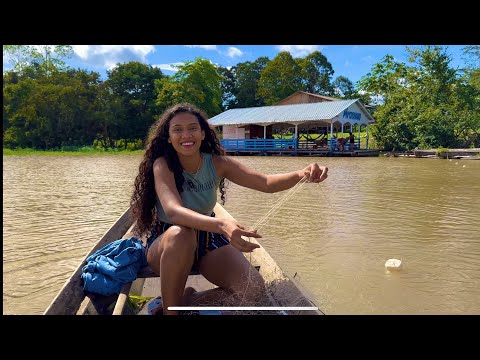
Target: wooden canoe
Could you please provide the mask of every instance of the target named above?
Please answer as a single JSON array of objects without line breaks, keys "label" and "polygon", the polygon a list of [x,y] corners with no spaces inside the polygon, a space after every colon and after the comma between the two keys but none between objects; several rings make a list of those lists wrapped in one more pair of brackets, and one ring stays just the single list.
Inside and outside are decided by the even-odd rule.
[{"label": "wooden canoe", "polygon": [[[87,257],[107,244],[119,239],[133,236],[131,232],[133,227],[130,208],[125,211],[92,249],[67,281],[51,303],[45,311],[43,315],[60,315],[131,314],[135,313],[127,304],[129,296],[140,296],[144,298],[152,298],[160,295],[160,281],[156,275],[148,271],[140,271],[138,277],[134,282],[124,285],[120,294],[109,297],[102,297],[92,298],[84,295],[83,284],[80,276]],[[245,255],[257,269],[265,280],[269,305],[273,307],[285,307],[287,309],[275,312],[270,311],[266,313],[289,315],[322,315],[322,311],[315,309],[288,310],[292,307],[316,307],[310,296],[297,280],[288,276],[276,263],[260,244],[260,248],[256,249],[251,253]],[[192,286],[198,291],[216,287],[200,275],[191,275],[187,281],[187,286]],[[218,202],[214,210],[217,217],[232,217]],[[146,308],[136,313],[145,314]],[[255,239],[251,238],[252,242],[258,243]]]}]

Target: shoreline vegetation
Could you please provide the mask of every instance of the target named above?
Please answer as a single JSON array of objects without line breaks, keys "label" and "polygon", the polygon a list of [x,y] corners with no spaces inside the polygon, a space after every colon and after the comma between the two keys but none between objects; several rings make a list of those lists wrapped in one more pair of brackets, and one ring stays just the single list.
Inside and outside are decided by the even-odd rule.
[{"label": "shoreline vegetation", "polygon": [[435,149],[416,149],[412,151],[398,152],[381,152],[379,156],[392,157],[402,157],[425,158],[435,158],[451,160],[454,159],[461,160],[459,159],[470,160],[480,160],[480,148],[459,148],[455,149],[441,148]]},{"label": "shoreline vegetation", "polygon": [[108,149],[89,147],[84,147],[73,148],[63,149],[53,149],[41,150],[28,148],[22,149],[23,148],[13,149],[3,148],[3,156],[27,156],[31,155],[52,156],[69,156],[102,155],[133,155],[142,154],[144,150],[143,149],[137,150],[123,149],[125,148],[120,149],[116,148]]},{"label": "shoreline vegetation", "polygon": [[[296,57],[288,51],[280,51],[274,58],[262,57],[227,67],[219,66],[202,57],[175,66],[177,70],[174,75],[166,75],[157,67],[137,61],[118,63],[108,71],[105,79],[97,72],[79,68],[71,68],[65,60],[75,53],[72,45],[3,45],[4,56],[12,67],[3,74],[4,111],[3,116],[3,148],[61,149],[86,146],[111,149],[124,146],[128,150],[140,149],[154,120],[169,107],[182,102],[192,103],[204,111],[210,118],[229,109],[275,106],[299,91],[336,100],[358,99],[374,120],[369,128],[368,143],[370,149],[396,152],[423,149],[480,147],[480,66],[480,45],[466,45],[462,48],[464,64],[460,66],[452,65],[452,58],[447,46],[433,45],[405,47],[405,63],[388,53],[355,83],[344,76],[333,77],[334,69],[324,54],[316,50],[303,57]],[[309,142],[318,138],[314,133],[328,125],[327,131],[344,135],[345,130],[351,130],[359,141],[358,126],[352,119],[348,126],[324,121],[305,123],[306,127],[292,132]],[[271,134],[287,138],[296,126],[276,120]],[[319,142],[329,137],[325,132]],[[78,151],[83,154],[98,152]]]},{"label": "shoreline vegetation", "polygon": [[[24,148],[13,149],[3,148],[3,156],[76,156],[82,156],[89,155],[93,156],[102,155],[139,155],[143,153],[143,149],[136,150],[120,148],[112,148],[108,149],[84,146],[76,148],[70,147],[66,149],[53,149],[41,150],[28,148]],[[380,152],[379,156],[392,157],[434,158],[451,159],[471,159],[480,160],[480,148],[467,148],[455,149],[440,148],[436,149],[430,149],[422,150],[418,149],[413,151],[399,152]]]}]

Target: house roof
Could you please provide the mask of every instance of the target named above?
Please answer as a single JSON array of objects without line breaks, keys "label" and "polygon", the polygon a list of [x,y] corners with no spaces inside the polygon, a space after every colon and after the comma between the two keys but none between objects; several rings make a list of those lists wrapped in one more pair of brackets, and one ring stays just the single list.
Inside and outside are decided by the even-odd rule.
[{"label": "house roof", "polygon": [[[230,109],[211,118],[209,122],[212,126],[229,125],[238,125],[257,124],[268,125],[276,123],[299,123],[309,121],[322,121],[329,122],[352,104],[356,103],[362,111],[369,122],[375,121],[357,98],[350,100],[342,100],[313,103],[283,105],[256,107],[246,108]],[[365,121],[360,123],[367,123]]]},{"label": "house roof", "polygon": [[290,95],[284,99],[282,99],[279,103],[291,98],[300,93],[306,94],[312,97],[315,97],[324,99],[330,101],[337,101],[342,99],[327,96],[311,93],[303,91],[298,91]]}]

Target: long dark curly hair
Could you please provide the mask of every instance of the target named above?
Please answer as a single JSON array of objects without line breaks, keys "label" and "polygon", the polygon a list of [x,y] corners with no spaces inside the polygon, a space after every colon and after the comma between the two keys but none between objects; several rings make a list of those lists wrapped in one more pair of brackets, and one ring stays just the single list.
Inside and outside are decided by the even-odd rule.
[{"label": "long dark curly hair", "polygon": [[[163,156],[165,158],[169,168],[174,174],[176,186],[179,193],[182,193],[184,181],[183,170],[175,150],[172,145],[168,142],[170,121],[176,114],[183,113],[189,113],[196,116],[201,127],[205,134],[205,137],[200,146],[200,151],[217,155],[225,155],[224,149],[221,146],[214,129],[210,125],[207,120],[207,115],[202,111],[193,105],[188,103],[181,103],[168,108],[154,124],[150,128],[145,146],[145,152],[142,160],[139,166],[139,172],[134,183],[134,191],[130,203],[133,215],[133,219],[136,223],[134,233],[140,236],[150,230],[154,222],[156,215],[156,211],[155,206],[157,197],[154,182],[153,164],[156,159]],[[222,178],[219,185],[222,204],[225,204],[225,178]]]}]

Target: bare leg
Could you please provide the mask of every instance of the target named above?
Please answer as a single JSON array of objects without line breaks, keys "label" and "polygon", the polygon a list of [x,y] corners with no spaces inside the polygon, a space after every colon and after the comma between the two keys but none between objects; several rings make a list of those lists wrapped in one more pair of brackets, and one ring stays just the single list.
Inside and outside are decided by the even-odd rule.
[{"label": "bare leg", "polygon": [[222,305],[227,298],[229,306],[253,306],[261,299],[265,292],[264,280],[242,253],[229,244],[208,253],[201,259],[200,266],[200,272],[207,280],[220,287],[218,288],[205,291],[192,293],[188,301],[189,305],[201,306],[202,305]]},{"label": "bare leg", "polygon": [[147,261],[152,270],[158,274],[162,274],[160,278],[163,308],[163,314],[177,314],[178,311],[168,310],[168,306],[182,306],[184,290],[187,279],[194,261],[194,257],[197,244],[194,230],[183,226],[172,226],[153,242],[147,253]]}]

